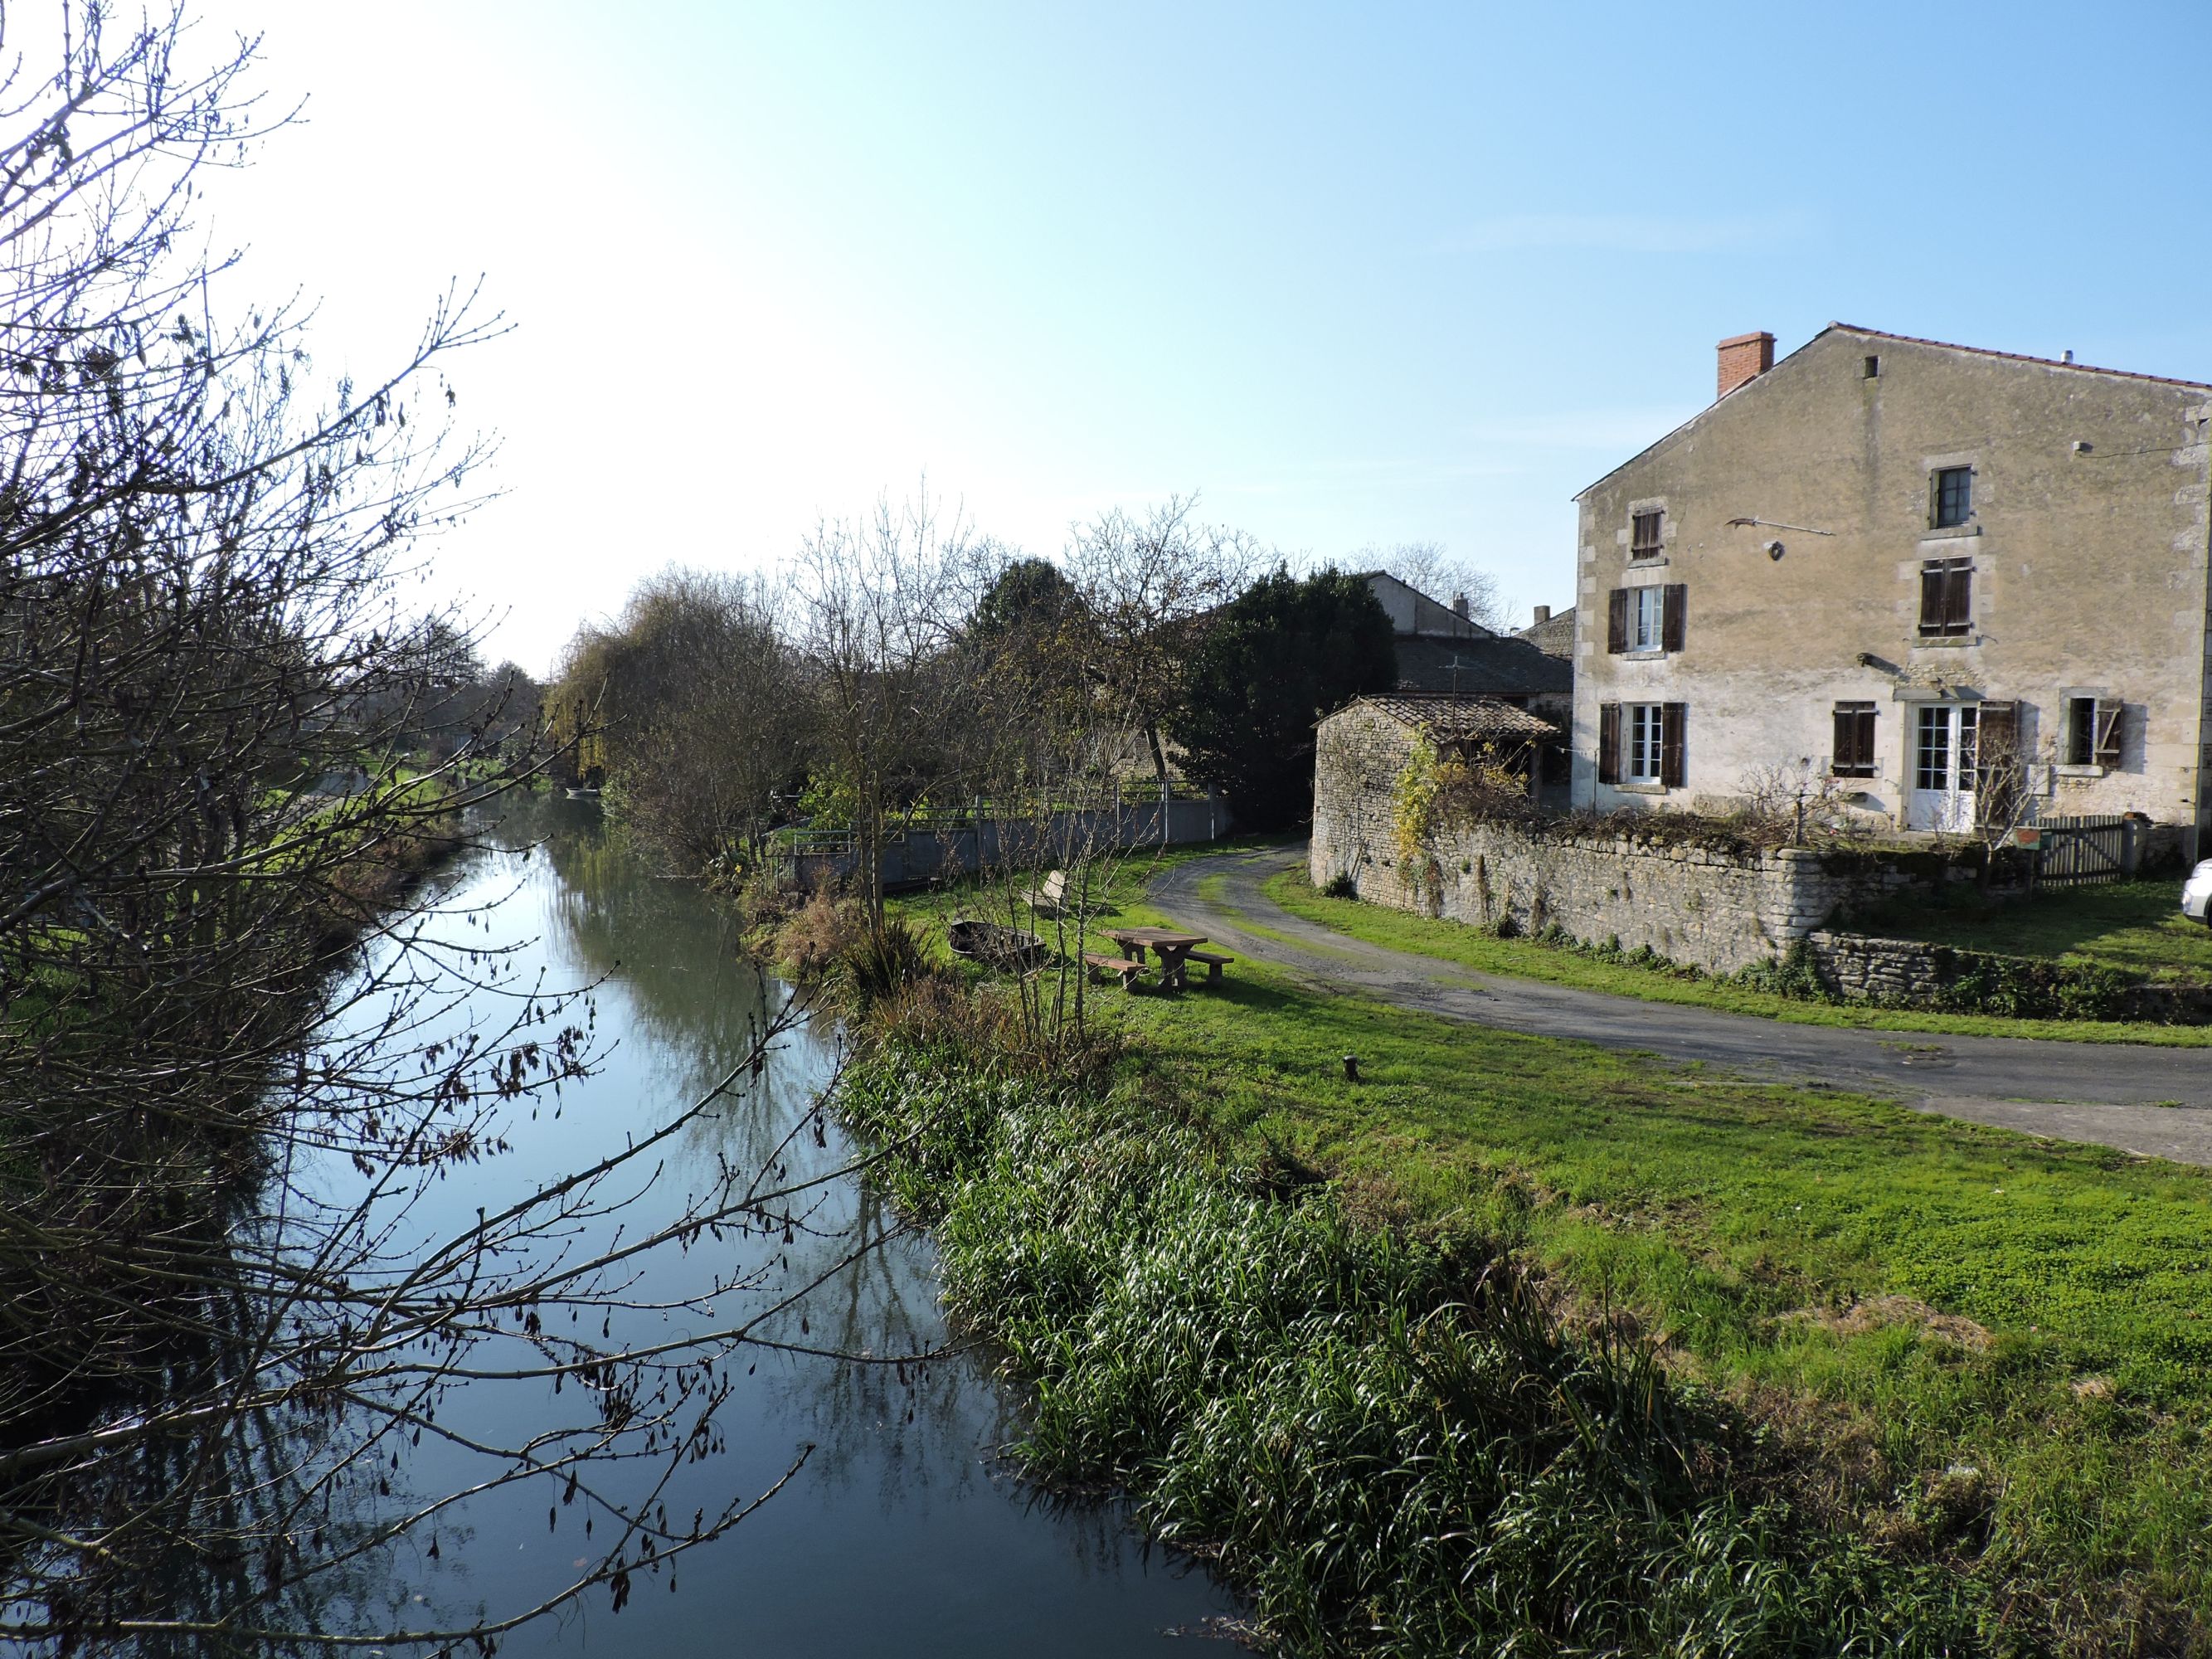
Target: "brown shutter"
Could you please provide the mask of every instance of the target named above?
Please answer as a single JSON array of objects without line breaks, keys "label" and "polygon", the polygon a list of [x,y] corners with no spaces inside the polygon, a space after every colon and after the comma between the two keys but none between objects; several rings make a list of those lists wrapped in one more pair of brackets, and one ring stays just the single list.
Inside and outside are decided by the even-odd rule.
[{"label": "brown shutter", "polygon": [[1661,782],[1666,787],[1683,787],[1685,781],[1685,744],[1686,705],[1679,702],[1662,704],[1662,736]]},{"label": "brown shutter", "polygon": [[1608,594],[1608,639],[1607,650],[1609,654],[1622,654],[1626,649],[1628,592],[1626,588],[1616,588]]},{"label": "brown shutter", "polygon": [[2096,763],[2114,767],[2120,763],[2123,747],[2123,725],[2124,707],[2122,703],[2099,699],[2095,704],[2095,744],[2094,757]]},{"label": "brown shutter", "polygon": [[1597,764],[1598,782],[1613,785],[1619,781],[1621,741],[1621,704],[1606,702],[1600,707]]},{"label": "brown shutter", "polygon": [[1924,567],[1922,574],[1919,632],[1923,635],[1936,635],[1942,631],[1947,600],[1946,573],[1938,567]]},{"label": "brown shutter", "polygon": [[1662,604],[1662,646],[1665,652],[1679,652],[1683,650],[1686,585],[1671,584],[1665,586]]},{"label": "brown shutter", "polygon": [[1951,635],[1963,635],[1971,631],[1971,600],[1972,569],[1970,565],[1962,562],[1954,566],[1948,574],[1945,605],[1945,633]]},{"label": "brown shutter", "polygon": [[1859,715],[1857,710],[1838,707],[1833,712],[1831,772],[1836,775],[1854,775],[1863,763],[1859,750]]}]

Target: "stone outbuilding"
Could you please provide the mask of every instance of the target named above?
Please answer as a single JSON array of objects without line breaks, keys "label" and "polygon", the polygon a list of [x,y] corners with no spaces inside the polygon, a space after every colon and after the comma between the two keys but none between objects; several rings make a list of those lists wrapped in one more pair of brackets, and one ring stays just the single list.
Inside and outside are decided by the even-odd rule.
[{"label": "stone outbuilding", "polygon": [[1722,342],[1716,402],[1580,494],[1571,799],[1598,809],[1701,809],[1734,803],[1778,773],[1808,777],[1864,817],[1901,830],[1961,832],[2079,814],[2145,813],[2191,856],[2207,824],[2208,573],[2212,386],[1923,340],[1836,324],[1777,362],[1771,334]]}]

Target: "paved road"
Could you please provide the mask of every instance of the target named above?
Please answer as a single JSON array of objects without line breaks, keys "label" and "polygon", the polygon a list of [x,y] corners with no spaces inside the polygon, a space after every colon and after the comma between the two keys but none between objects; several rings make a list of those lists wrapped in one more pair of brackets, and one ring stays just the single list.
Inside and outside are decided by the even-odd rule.
[{"label": "paved road", "polygon": [[[1154,895],[1162,908],[1234,953],[1286,966],[1318,988],[1354,989],[1399,1006],[1522,1032],[1577,1039],[1719,1065],[1748,1075],[1818,1081],[1893,1097],[1928,1110],[2063,1139],[2102,1144],[2142,1155],[2212,1165],[2212,1050],[1856,1030],[1795,1024],[1484,975],[1455,964],[1358,941],[1288,914],[1260,890],[1262,881],[1306,857],[1301,848],[1193,860],[1164,876]],[[1224,878],[1218,903],[1200,896],[1201,883]],[[1265,937],[1237,925],[1245,918],[1281,938]]]}]

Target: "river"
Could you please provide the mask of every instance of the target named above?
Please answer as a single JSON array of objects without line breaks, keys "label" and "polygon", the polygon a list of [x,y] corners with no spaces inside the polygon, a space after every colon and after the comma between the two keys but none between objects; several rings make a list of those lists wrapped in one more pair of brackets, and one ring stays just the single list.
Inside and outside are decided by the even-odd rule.
[{"label": "river", "polygon": [[[680,1558],[670,1579],[641,1577],[619,1614],[599,1586],[569,1610],[503,1638],[500,1651],[515,1654],[1132,1655],[1202,1632],[1234,1605],[1202,1572],[1146,1547],[1113,1507],[1055,1504],[1015,1479],[994,1453],[1018,1431],[1008,1395],[982,1355],[966,1350],[915,1369],[741,1351],[718,1420],[726,1441],[711,1456],[682,1466],[659,1501],[679,1516],[770,1487],[811,1443],[798,1475],[731,1533]],[[784,990],[744,964],[730,921],[689,885],[653,878],[601,830],[596,805],[536,799],[519,803],[454,872],[457,886],[426,931],[478,961],[501,960],[504,990],[468,993],[441,1018],[495,1024],[515,987],[599,985],[592,998],[592,1073],[514,1113],[507,1152],[431,1185],[408,1218],[428,1237],[665,1121],[744,1056],[750,1029]],[[717,1268],[765,1266],[771,1295],[836,1261],[854,1237],[889,1240],[812,1293],[778,1333],[805,1318],[809,1342],[848,1354],[927,1352],[947,1342],[927,1237],[902,1230],[866,1182],[847,1175],[829,1184],[793,1243],[733,1233],[649,1259],[629,1302],[672,1301]],[[499,1614],[552,1593],[588,1558],[579,1511],[556,1506],[544,1479],[461,1504],[349,1595],[357,1619],[377,1605],[406,1617]],[[835,1028],[820,1020],[792,1033],[731,1110],[686,1130],[648,1189],[596,1227],[639,1230],[758,1162],[804,1117],[836,1061]],[[441,1429],[514,1437],[519,1421],[574,1422],[574,1395],[557,1402],[543,1382],[465,1383],[438,1407]],[[393,1480],[401,1501],[461,1490],[485,1474],[480,1462],[433,1437],[409,1451]],[[853,1154],[832,1126],[818,1147],[810,1130],[782,1153],[792,1176],[836,1170]],[[614,1334],[653,1337],[669,1315],[617,1314]],[[342,1200],[348,1167],[302,1172]],[[594,1477],[616,1487],[659,1473],[643,1465]]]}]

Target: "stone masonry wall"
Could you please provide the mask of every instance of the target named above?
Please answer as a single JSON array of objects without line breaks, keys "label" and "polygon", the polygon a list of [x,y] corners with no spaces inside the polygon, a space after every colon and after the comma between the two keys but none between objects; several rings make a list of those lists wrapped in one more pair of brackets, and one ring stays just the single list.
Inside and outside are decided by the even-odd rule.
[{"label": "stone masonry wall", "polygon": [[1726,974],[1773,960],[1844,908],[1935,878],[1909,860],[1830,855],[1799,849],[1739,853],[1610,830],[1593,833],[1483,821],[1436,833],[1414,870],[1403,868],[1393,830],[1397,781],[1411,752],[1413,734],[1378,711],[1356,704],[1323,722],[1319,737],[1310,874],[1317,887],[1348,875],[1361,899],[1477,925],[1536,934],[1555,926],[1579,941],[1650,949],[1676,962]]}]

